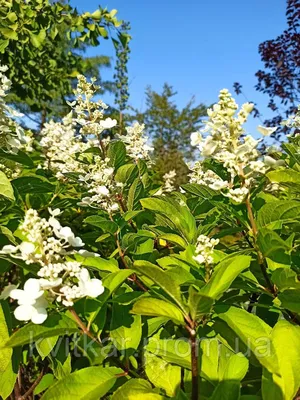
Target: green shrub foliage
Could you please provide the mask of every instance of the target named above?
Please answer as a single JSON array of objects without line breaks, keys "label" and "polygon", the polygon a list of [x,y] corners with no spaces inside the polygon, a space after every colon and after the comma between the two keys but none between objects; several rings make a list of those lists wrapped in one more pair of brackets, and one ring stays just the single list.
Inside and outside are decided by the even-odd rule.
[{"label": "green shrub foliage", "polygon": [[[228,90],[221,90],[218,103],[209,109],[204,131],[192,133],[190,142],[200,150],[198,160],[190,169],[190,181],[176,191],[172,185],[172,173],[160,188],[153,183],[153,159],[142,126],[137,123],[126,128],[126,134],[109,141],[107,133],[119,122],[105,116],[106,105],[100,100],[93,100],[97,86],[79,75],[75,102],[70,103],[70,113],[60,122],[46,122],[39,138],[34,138],[13,120],[13,111],[5,103],[5,95],[10,86],[5,67],[1,67],[0,116],[1,151],[0,193],[1,287],[0,327],[0,398],[56,400],[102,399],[121,400],[131,399],[290,400],[297,398],[300,382],[300,303],[299,262],[300,178],[299,137],[296,133],[280,149],[272,148],[263,157],[258,150],[260,140],[246,135],[243,126],[254,105],[246,103],[239,110]],[[300,126],[298,115],[286,122],[292,127]],[[260,126],[257,130],[264,135],[272,134],[273,129]]]}]

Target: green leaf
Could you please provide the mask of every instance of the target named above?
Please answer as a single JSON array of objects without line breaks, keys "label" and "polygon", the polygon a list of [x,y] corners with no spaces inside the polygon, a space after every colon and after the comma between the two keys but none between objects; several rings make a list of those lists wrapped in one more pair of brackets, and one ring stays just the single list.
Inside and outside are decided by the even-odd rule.
[{"label": "green leaf", "polygon": [[55,191],[55,186],[50,183],[47,179],[39,177],[33,175],[31,176],[27,175],[22,177],[14,179],[12,182],[13,186],[17,189],[19,193],[23,194],[32,193],[38,194],[45,193],[51,193]]},{"label": "green leaf", "polygon": [[152,337],[146,347],[146,350],[164,359],[166,362],[180,366],[184,368],[191,369],[191,351],[189,342],[187,340],[179,339],[174,340],[172,339],[159,339],[155,337]]},{"label": "green leaf", "polygon": [[129,211],[123,214],[123,219],[126,221],[128,221],[135,218],[138,215],[144,211],[142,210],[136,210],[132,211]]},{"label": "green leaf", "polygon": [[30,323],[21,328],[17,331],[4,343],[3,347],[12,347],[21,346],[26,344],[31,343],[41,338],[45,339],[45,338],[62,335],[69,335],[79,331],[78,326],[74,321],[62,314],[54,314],[50,315],[44,323],[40,325]]},{"label": "green leaf", "polygon": [[138,169],[136,165],[132,164],[126,164],[119,167],[115,175],[115,178],[116,182],[120,182],[124,184],[128,183],[128,184],[132,182],[133,180],[137,178],[138,174]]},{"label": "green leaf", "polygon": [[102,17],[102,11],[99,9],[98,9],[95,11],[90,15],[91,17],[92,18],[96,20],[101,19]]},{"label": "green leaf", "polygon": [[135,302],[132,309],[132,313],[142,315],[149,316],[153,316],[166,317],[172,320],[178,324],[184,324],[184,318],[181,310],[174,305],[170,303],[163,300],[158,299],[149,297],[143,297]]},{"label": "green leaf", "polygon": [[163,400],[164,397],[154,392],[150,383],[143,379],[131,379],[116,390],[114,394],[112,395],[111,400]]},{"label": "green leaf", "polygon": [[46,32],[45,30],[41,30],[38,34],[30,33],[30,40],[33,46],[37,48],[39,48],[43,43],[46,37]]},{"label": "green leaf", "polygon": [[0,173],[0,195],[1,195],[7,198],[12,201],[15,199],[13,190],[12,186],[10,182],[6,176],[1,170]]},{"label": "green leaf", "polygon": [[260,363],[263,366],[271,372],[277,373],[278,369],[278,361],[276,355],[275,350],[270,342],[271,327],[258,317],[257,316],[237,307],[229,307],[227,311],[223,313],[219,313],[219,318],[226,322],[228,325],[251,351]]},{"label": "green leaf", "polygon": [[300,290],[300,283],[298,280],[296,272],[295,272],[289,268],[278,268],[273,272],[272,277],[272,282],[276,285],[279,290],[283,290],[289,288],[299,288]]},{"label": "green leaf", "polygon": [[55,379],[53,374],[47,374],[43,376],[41,380],[35,388],[33,393],[35,396],[46,390],[49,386],[53,384]]},{"label": "green leaf", "polygon": [[279,375],[270,373],[267,369],[263,368],[262,383],[262,394],[263,400],[288,400],[284,398],[281,386],[282,386],[282,380],[280,376]]},{"label": "green leaf", "polygon": [[158,331],[159,328],[163,325],[168,322],[169,318],[163,317],[153,317],[155,318],[150,318],[146,320],[146,323],[147,337],[151,337],[154,333]]},{"label": "green leaf", "polygon": [[186,191],[192,194],[205,200],[211,199],[213,197],[218,194],[217,192],[213,190],[206,186],[197,184],[191,184],[190,183],[182,185],[182,188]]},{"label": "green leaf", "polygon": [[295,145],[291,143],[282,143],[281,145],[284,150],[289,154],[296,163],[300,164],[300,159],[299,150],[298,146]]},{"label": "green leaf", "polygon": [[292,201],[282,200],[284,201],[279,201],[267,203],[263,206],[261,208],[258,212],[257,222],[259,227],[266,227],[278,221],[284,222],[291,221],[295,220],[300,217],[300,202],[296,201]]},{"label": "green leaf", "polygon": [[165,240],[168,242],[176,244],[182,248],[185,249],[187,246],[187,244],[185,240],[180,236],[176,234],[170,233],[162,233],[164,234],[160,234],[158,238],[161,239]]},{"label": "green leaf", "polygon": [[168,225],[177,229],[183,236],[188,244],[194,242],[196,238],[197,234],[196,222],[193,216],[187,206],[182,206],[177,203],[172,204],[168,201],[157,198],[149,198],[140,200],[143,207],[156,213],[163,216],[168,221]]},{"label": "green leaf", "polygon": [[102,296],[102,301],[106,301],[110,296],[129,276],[133,274],[134,271],[127,269],[123,270],[120,270],[116,272],[111,273],[104,277],[102,281],[104,286],[107,290]]},{"label": "green leaf", "polygon": [[62,363],[58,358],[54,358],[52,361],[52,365],[51,367],[56,379],[60,380],[64,378],[70,374],[72,370],[71,363],[71,354],[69,353],[66,359]]},{"label": "green leaf", "polygon": [[131,305],[121,305],[114,302],[113,307],[112,317],[110,327],[110,337],[114,345],[119,351],[126,350],[133,350],[137,349],[141,339],[142,334],[142,330],[141,319],[140,315],[134,315],[130,313],[131,309]]},{"label": "green leaf", "polygon": [[287,289],[278,295],[278,297],[281,303],[281,307],[289,310],[296,313],[300,313],[300,301],[299,303],[300,295],[300,289]]},{"label": "green leaf", "polygon": [[145,352],[145,372],[148,378],[153,385],[164,390],[169,397],[175,396],[177,389],[180,385],[181,381],[181,368],[177,366],[172,365],[168,363],[162,359],[149,352]]},{"label": "green leaf", "polygon": [[294,170],[290,169],[282,169],[278,170],[272,171],[266,174],[266,175],[271,182],[282,183],[293,183],[300,184],[300,173]]},{"label": "green leaf", "polygon": [[0,31],[3,36],[8,39],[17,40],[18,38],[18,33],[13,30],[9,28],[0,28]]},{"label": "green leaf", "polygon": [[129,211],[135,210],[134,209],[138,201],[143,195],[144,193],[144,188],[143,184],[140,179],[141,178],[136,178],[132,184],[131,185],[128,194],[127,203],[127,207]]},{"label": "green leaf", "polygon": [[17,245],[18,244],[15,238],[10,230],[5,226],[0,226],[0,235],[4,235],[9,241],[15,245]]},{"label": "green leaf", "polygon": [[117,272],[119,271],[118,262],[114,259],[105,259],[101,257],[87,257],[83,258],[82,256],[78,257],[76,254],[76,259],[82,263],[82,265],[91,267],[98,270],[102,271],[113,272]]},{"label": "green leaf", "polygon": [[102,330],[106,321],[106,316],[107,306],[101,301],[96,298],[86,298],[84,304],[84,316],[87,321],[89,326],[93,326],[94,331],[95,331],[99,334]]},{"label": "green leaf", "polygon": [[146,239],[145,241],[138,243],[137,244],[135,252],[135,256],[138,255],[148,254],[153,252],[154,248],[154,241],[151,237],[150,239]]},{"label": "green leaf", "polygon": [[49,386],[53,384],[55,380],[53,374],[47,374],[43,376],[41,380],[35,388],[33,393],[35,396],[46,390]]},{"label": "green leaf", "polygon": [[109,37],[108,36],[108,32],[107,31],[104,27],[98,26],[98,30],[101,36],[105,38]]},{"label": "green leaf", "polygon": [[201,367],[200,375],[212,384],[212,385],[217,386],[219,382],[229,380],[239,384],[239,383],[244,377],[248,371],[249,363],[246,357],[241,353],[236,354],[229,349],[227,345],[221,344],[217,338],[210,339],[202,339],[200,343],[200,350],[201,348],[199,359],[200,359]]},{"label": "green leaf", "polygon": [[118,11],[115,9],[114,9],[110,11],[110,15],[112,18],[116,16],[114,15],[116,15]]},{"label": "green leaf", "polygon": [[271,260],[271,263],[268,262],[268,265],[271,270],[281,267],[285,265],[290,265],[290,257],[288,253],[291,251],[291,247],[289,243],[285,241],[274,231],[265,228],[261,228],[258,234],[257,243],[261,251],[266,258]]},{"label": "green leaf", "polygon": [[248,371],[249,365],[249,363],[247,359],[242,353],[237,353],[239,354],[233,354],[227,361],[224,372],[222,378],[222,380],[227,381],[235,381],[239,382],[242,381]]},{"label": "green leaf", "polygon": [[17,154],[11,153],[6,152],[2,150],[0,150],[0,158],[10,160],[15,162],[32,168],[33,166],[34,168],[34,164],[31,158],[24,152],[20,150],[19,150]]},{"label": "green leaf", "polygon": [[227,258],[223,260],[216,266],[214,271],[209,281],[206,285],[202,287],[200,292],[204,295],[215,299],[219,298],[226,290],[228,290],[232,283],[240,273],[244,270],[249,267],[251,260],[250,256],[239,255],[233,257]]},{"label": "green leaf", "polygon": [[15,12],[11,12],[5,17],[11,22],[15,22],[18,18]]},{"label": "green leaf", "polygon": [[189,304],[190,314],[191,316],[194,321],[198,321],[204,315],[210,313],[214,300],[213,298],[203,295],[195,290],[192,286],[190,286],[189,291],[188,306]]},{"label": "green leaf", "polygon": [[0,349],[1,347],[0,354],[0,396],[4,399],[8,398],[13,390],[16,379],[17,374],[13,371],[13,367],[12,360],[13,350],[9,348],[1,348],[9,338],[9,334],[5,316],[3,308],[4,303],[0,302]]},{"label": "green leaf", "polygon": [[50,353],[53,349],[57,342],[58,338],[58,336],[52,336],[54,337],[49,337],[36,342],[36,347],[38,352],[42,359],[46,358]]},{"label": "green leaf", "polygon": [[287,321],[281,319],[274,327],[271,334],[271,339],[277,355],[278,359],[279,370],[276,374],[280,373],[282,380],[282,389],[285,399],[294,399],[300,386],[300,327],[293,325]]},{"label": "green leaf", "polygon": [[147,261],[143,260],[138,260],[133,263],[132,269],[138,273],[138,274],[143,275],[149,278],[165,292],[169,295],[174,302],[185,312],[185,307],[180,291],[180,289],[175,280],[168,276],[166,272],[165,272],[155,265]]},{"label": "green leaf", "polygon": [[0,53],[2,53],[2,55],[9,44],[9,39],[4,39],[6,40],[0,39]]},{"label": "green leaf", "polygon": [[208,399],[211,400],[240,400],[240,382],[236,381],[222,381],[216,388],[213,393],[213,395]]},{"label": "green leaf", "polygon": [[121,369],[113,367],[89,367],[77,371],[54,383],[44,394],[41,399],[44,400],[97,400],[102,397],[112,388],[116,381],[118,374],[123,372]]},{"label": "green leaf", "polygon": [[108,147],[107,154],[107,156],[110,160],[110,165],[114,167],[116,171],[124,162],[126,157],[126,149],[124,143],[121,141],[117,141],[115,142],[111,142]]},{"label": "green leaf", "polygon": [[90,225],[98,227],[104,231],[102,232],[108,232],[112,234],[113,234],[118,231],[118,226],[115,222],[108,220],[105,218],[100,216],[94,215],[95,216],[90,216],[85,219],[84,222],[90,224]]}]

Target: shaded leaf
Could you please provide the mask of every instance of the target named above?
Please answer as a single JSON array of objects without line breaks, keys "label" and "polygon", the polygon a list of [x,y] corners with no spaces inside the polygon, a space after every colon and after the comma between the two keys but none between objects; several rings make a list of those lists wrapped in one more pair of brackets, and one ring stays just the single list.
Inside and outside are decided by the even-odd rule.
[{"label": "shaded leaf", "polygon": [[44,394],[41,399],[44,400],[97,400],[106,394],[112,387],[116,381],[117,377],[117,374],[122,373],[121,369],[113,367],[89,367],[77,371],[54,383]]}]

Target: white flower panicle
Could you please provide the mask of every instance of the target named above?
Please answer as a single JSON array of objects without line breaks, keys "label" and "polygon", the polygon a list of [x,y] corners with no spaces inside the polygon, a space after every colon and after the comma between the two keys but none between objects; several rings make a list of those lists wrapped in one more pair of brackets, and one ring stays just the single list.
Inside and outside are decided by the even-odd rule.
[{"label": "white flower panicle", "polygon": [[144,124],[140,124],[136,122],[130,127],[126,127],[127,135],[120,135],[119,138],[124,142],[126,146],[127,154],[131,157],[136,160],[140,159],[149,160],[150,156],[149,153],[154,149],[147,144],[148,138],[144,133],[145,128]]},{"label": "white flower panicle", "polygon": [[30,279],[26,281],[23,290],[17,289],[12,285],[3,291],[2,296],[10,297],[17,300],[19,305],[15,311],[16,318],[20,320],[30,320],[35,323],[42,323],[47,317],[46,309],[49,301],[55,300],[68,307],[73,305],[75,300],[87,296],[96,297],[103,293],[104,289],[101,280],[90,277],[88,269],[83,268],[80,262],[71,257],[78,253],[83,255],[85,251],[78,251],[73,248],[81,248],[84,244],[80,238],[75,236],[70,227],[63,227],[56,218],[60,213],[59,208],[53,211],[49,209],[51,215],[48,220],[39,216],[36,210],[31,209],[26,212],[25,218],[19,229],[20,235],[23,239],[22,243],[17,246],[8,245],[3,247],[0,253],[9,255],[12,257],[22,259],[27,264],[37,263],[40,267],[37,274],[41,279]]},{"label": "white flower panicle", "polygon": [[116,198],[124,185],[114,181],[114,169],[109,164],[109,158],[102,159],[100,156],[95,156],[93,164],[89,164],[84,174],[80,175],[79,179],[87,188],[90,195],[83,198],[80,205],[86,205],[103,208],[109,213],[111,213],[119,209],[118,203],[116,202]]},{"label": "white flower panicle", "polygon": [[[61,123],[51,121],[44,126],[40,143],[44,150],[46,159],[43,167],[52,169],[58,179],[68,179],[68,174],[72,173],[71,177],[78,177],[79,183],[86,191],[79,205],[105,209],[110,214],[119,210],[118,200],[123,188],[123,184],[115,182],[113,169],[110,164],[106,149],[109,138],[102,138],[102,132],[116,126],[117,120],[110,118],[104,118],[104,112],[107,107],[100,99],[94,103],[93,99],[98,89],[93,78],[89,83],[84,76],[79,75],[77,88],[75,92],[76,100],[68,103],[73,109]],[[146,144],[148,138],[144,136],[144,125],[135,124],[127,129],[127,135],[120,136],[126,147],[128,155],[136,160],[143,158],[149,162],[149,152],[153,149]]]},{"label": "white flower panicle", "polygon": [[195,250],[196,255],[192,258],[200,264],[208,265],[212,265],[214,261],[213,262],[213,257],[214,247],[219,243],[218,239],[211,238],[211,240],[208,236],[202,235],[200,235],[197,239],[196,252]]},{"label": "white flower panicle", "polygon": [[[261,159],[261,155],[257,148],[260,140],[256,140],[250,135],[245,136],[243,125],[246,121],[253,108],[253,104],[249,103],[244,103],[238,112],[238,106],[227,89],[222,89],[219,95],[219,102],[207,111],[209,118],[205,124],[205,128],[199,132],[195,132],[191,134],[191,144],[198,147],[203,157],[209,157],[223,165],[227,171],[228,179],[224,180],[214,172],[203,167],[203,162],[197,161],[191,168],[190,180],[194,183],[205,185],[215,190],[220,190],[223,194],[231,199],[236,203],[242,203],[248,194],[254,178],[258,174],[264,174],[270,166]],[[275,128],[268,128],[260,127],[260,130],[264,135],[271,134]]]},{"label": "white flower panicle", "polygon": [[5,73],[9,68],[6,66],[0,66],[0,145],[2,149],[11,153],[17,153],[19,149],[23,149],[29,152],[32,151],[32,137],[24,131],[24,130],[18,123],[11,118],[15,117],[19,117],[24,115],[17,112],[12,108],[5,104],[4,100],[7,94],[11,87],[11,81],[6,77]]},{"label": "white flower panicle", "polygon": [[[67,102],[72,107],[72,111],[63,119],[62,123],[58,123],[51,121],[47,123],[42,131],[42,138],[40,143],[44,150],[46,158],[44,165],[45,168],[51,168],[58,179],[68,179],[68,173],[75,173],[79,175],[78,180],[87,193],[82,199],[80,205],[89,206],[97,208],[101,208],[111,213],[119,209],[116,199],[119,195],[122,188],[122,184],[114,182],[114,170],[109,164],[110,161],[108,157],[98,155],[99,151],[103,154],[103,149],[110,140],[100,137],[102,132],[112,128],[117,124],[116,120],[109,118],[104,119],[104,110],[108,107],[100,100],[94,102],[92,100],[98,89],[93,78],[91,82],[87,82],[86,78],[80,75],[78,78],[78,85],[75,91],[76,99],[73,103]],[[93,148],[96,150],[87,153],[86,151]],[[86,136],[83,142],[82,134]],[[76,132],[79,125],[79,134]]]},{"label": "white flower panicle", "polygon": [[17,166],[17,165],[18,164],[14,165],[13,170],[10,166],[0,163],[0,170],[5,173],[6,176],[10,179],[14,179],[20,176],[22,172],[22,168]]},{"label": "white flower panicle", "polygon": [[98,102],[91,101],[100,87],[94,84],[95,78],[91,78],[91,82],[87,82],[86,78],[82,75],[77,76],[78,82],[77,88],[74,92],[77,100],[69,104],[73,108],[75,116],[74,121],[76,121],[81,127],[79,132],[84,135],[93,135],[98,138],[99,138],[103,131],[107,129],[110,129],[117,125],[117,120],[109,118],[104,119],[104,111],[109,107],[101,100],[96,101]]},{"label": "white flower panicle", "polygon": [[176,175],[177,175],[175,170],[171,170],[163,175],[164,182],[163,189],[164,192],[171,192],[175,191],[175,183]]},{"label": "white flower panicle", "polygon": [[[298,109],[295,115],[289,116],[289,118],[285,121],[284,122],[285,125],[291,128],[300,128],[300,105],[298,105]],[[296,134],[299,135],[299,133]]]},{"label": "white flower panicle", "polygon": [[75,172],[84,172],[84,164],[77,160],[75,156],[82,153],[90,147],[90,142],[84,143],[76,134],[75,128],[71,119],[69,118],[64,118],[62,123],[51,121],[49,123],[45,123],[44,127],[41,132],[42,139],[41,139],[40,144],[43,148],[46,159],[43,167],[52,169],[58,179],[65,179],[65,174]]},{"label": "white flower panicle", "polygon": [[0,97],[2,97],[2,98],[6,96],[8,91],[10,90],[12,82],[11,84],[11,82],[6,76],[4,73],[8,70],[8,66],[0,66]]},{"label": "white flower panicle", "polygon": [[207,186],[214,190],[220,190],[227,189],[229,185],[230,184],[226,181],[222,180],[216,173],[211,170],[204,171],[203,166],[201,161],[197,161],[194,165],[195,166],[191,167],[192,172],[190,175],[190,181],[191,183],[195,183]]}]

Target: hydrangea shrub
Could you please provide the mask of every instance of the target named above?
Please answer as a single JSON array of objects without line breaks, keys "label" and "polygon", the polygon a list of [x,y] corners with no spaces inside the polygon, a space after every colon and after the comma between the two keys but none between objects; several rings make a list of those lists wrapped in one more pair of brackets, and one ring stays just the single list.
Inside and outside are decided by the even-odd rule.
[{"label": "hydrangea shrub", "polygon": [[[0,115],[1,158],[0,191],[0,286],[0,396],[4,399],[74,400],[78,399],[145,400],[174,399],[225,400],[294,400],[300,395],[300,284],[299,280],[300,202],[300,139],[296,132],[280,149],[272,147],[263,155],[259,150],[261,140],[246,134],[243,126],[254,106],[246,102],[240,109],[227,90],[220,91],[219,102],[209,109],[204,129],[191,134],[191,143],[199,148],[199,158],[190,168],[190,182],[177,189],[174,184],[174,170],[167,173],[161,186],[153,183],[151,144],[144,133],[145,127],[136,123],[126,128],[125,134],[111,139],[108,134],[119,122],[105,116],[106,105],[100,100],[95,100],[96,84],[79,75],[75,101],[69,104],[71,112],[60,122],[48,121],[38,138],[21,129],[4,100],[10,83],[5,76],[5,68],[1,66]],[[285,122],[295,129],[300,127],[299,113]],[[261,126],[257,130],[264,136],[270,135],[273,129]]]}]

